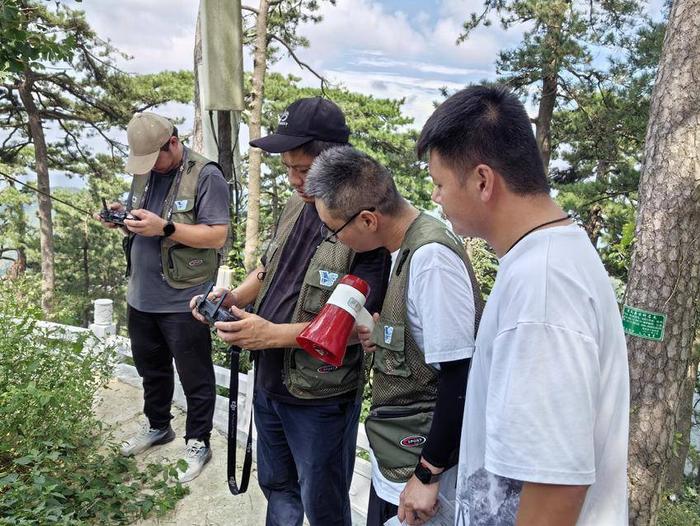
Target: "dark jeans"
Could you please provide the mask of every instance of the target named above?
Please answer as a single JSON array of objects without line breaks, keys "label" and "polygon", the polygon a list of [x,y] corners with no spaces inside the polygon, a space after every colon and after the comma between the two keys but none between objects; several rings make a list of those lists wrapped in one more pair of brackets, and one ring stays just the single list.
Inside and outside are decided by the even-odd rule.
[{"label": "dark jeans", "polygon": [[305,513],[311,526],[351,526],[349,492],[354,466],[359,414],[361,405],[355,401],[335,403],[327,405],[298,405],[285,403],[273,400],[257,389],[254,400],[254,413],[257,432],[257,463],[259,484],[268,501],[266,526],[301,526]]},{"label": "dark jeans", "polygon": [[209,443],[216,397],[215,380],[211,352],[211,338],[208,326],[194,319],[190,312],[180,313],[144,313],[129,306],[128,313],[128,327],[133,358],[139,375],[143,378],[144,400],[144,412],[150,423],[151,427],[161,429],[168,426],[172,416],[170,412],[174,388],[173,357],[187,401],[186,439],[197,439]]},{"label": "dark jeans", "polygon": [[368,507],[366,526],[382,526],[391,518],[397,515],[398,511],[398,506],[385,501],[378,496],[375,491],[373,485],[371,485]]}]

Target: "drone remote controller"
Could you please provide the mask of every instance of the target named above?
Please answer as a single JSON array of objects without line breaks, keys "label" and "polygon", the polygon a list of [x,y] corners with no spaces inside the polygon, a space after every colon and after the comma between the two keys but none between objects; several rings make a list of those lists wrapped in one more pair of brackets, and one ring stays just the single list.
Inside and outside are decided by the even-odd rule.
[{"label": "drone remote controller", "polygon": [[124,210],[120,211],[113,210],[108,208],[106,202],[102,197],[103,209],[100,213],[100,217],[103,221],[115,224],[120,226],[124,226],[124,220],[126,219],[138,221],[140,219],[131,215],[130,213]]},{"label": "drone remote controller", "polygon": [[208,323],[213,326],[215,322],[219,321],[224,322],[237,321],[240,320],[227,310],[221,307],[226,294],[225,294],[216,302],[209,300],[208,296],[214,288],[214,283],[211,283],[206,292],[201,297],[197,304],[197,310],[201,315],[205,317]]}]

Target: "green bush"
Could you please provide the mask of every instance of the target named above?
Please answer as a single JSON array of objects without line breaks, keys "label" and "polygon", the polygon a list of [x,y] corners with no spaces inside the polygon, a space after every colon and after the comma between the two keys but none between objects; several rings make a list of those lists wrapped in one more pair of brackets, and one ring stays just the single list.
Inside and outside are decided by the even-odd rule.
[{"label": "green bush", "polygon": [[138,470],[134,460],[121,457],[91,410],[95,393],[110,377],[113,352],[109,350],[92,351],[83,336],[67,339],[37,327],[41,312],[13,282],[0,282],[0,525],[51,524],[69,525],[88,524],[125,524],[150,513],[161,514],[170,509],[186,492],[181,485],[174,483],[175,466],[148,465],[144,470]]},{"label": "green bush", "polygon": [[700,500],[697,488],[690,482],[685,486],[681,495],[677,496],[672,500],[668,498],[663,499],[658,520],[658,526],[700,526]]}]

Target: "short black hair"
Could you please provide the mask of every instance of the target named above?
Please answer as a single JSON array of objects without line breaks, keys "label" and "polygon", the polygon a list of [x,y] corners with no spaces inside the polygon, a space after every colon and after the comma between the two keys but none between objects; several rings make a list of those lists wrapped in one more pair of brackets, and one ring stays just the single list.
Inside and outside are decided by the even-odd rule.
[{"label": "short black hair", "polygon": [[304,154],[314,157],[316,157],[325,151],[334,148],[338,147],[347,146],[347,143],[342,143],[332,142],[314,139],[298,147]]},{"label": "short black hair", "polygon": [[320,200],[335,216],[348,220],[355,214],[364,209],[374,208],[385,215],[392,216],[397,214],[404,202],[389,171],[372,157],[348,145],[326,150],[317,157],[311,167],[306,178],[304,189],[305,194]]},{"label": "short black hair", "polygon": [[444,101],[434,112],[423,127],[416,146],[419,159],[431,150],[435,150],[445,163],[460,174],[480,164],[487,164],[502,176],[510,190],[518,194],[548,193],[550,189],[542,159],[536,142],[529,116],[523,105],[515,95],[503,85],[475,85],[457,92]]}]

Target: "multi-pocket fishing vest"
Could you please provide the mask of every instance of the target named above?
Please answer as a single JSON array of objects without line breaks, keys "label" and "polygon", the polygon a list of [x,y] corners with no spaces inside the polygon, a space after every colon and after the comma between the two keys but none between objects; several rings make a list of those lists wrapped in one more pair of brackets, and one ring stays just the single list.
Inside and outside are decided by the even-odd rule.
[{"label": "multi-pocket fishing vest", "polygon": [[[284,350],[284,366],[282,374],[284,384],[293,396],[303,399],[323,399],[354,391],[360,388],[365,381],[363,352],[360,345],[353,345],[348,347],[342,366],[334,367],[311,356],[299,348],[289,348]],[[310,322],[325,304],[342,276],[348,273],[355,255],[353,251],[341,243],[320,242],[308,265],[297,302],[290,323]],[[305,203],[297,194],[293,194],[283,209],[275,234],[265,252],[265,276],[253,310],[257,313],[278,268],[285,244],[294,240],[289,238],[293,228],[303,210]]]},{"label": "multi-pocket fishing vest", "polygon": [[[171,287],[178,289],[186,289],[215,279],[219,261],[219,254],[216,249],[194,248],[183,245],[167,237],[163,237],[160,242],[162,271],[164,278]],[[199,177],[204,167],[215,163],[183,146],[183,158],[163,205],[161,217],[167,221],[184,224],[196,224],[196,216],[195,207]],[[127,211],[143,207],[152,177],[159,177],[151,174],[134,175],[127,204]],[[131,233],[125,240],[125,248],[127,259],[127,276],[130,271],[130,253],[135,234]]]},{"label": "multi-pocket fishing vest", "polygon": [[372,334],[372,341],[376,346],[373,363],[372,406],[365,425],[368,438],[382,475],[390,481],[405,482],[410,478],[418,461],[432,423],[432,417],[437,397],[438,370],[426,363],[424,354],[413,338],[406,315],[407,295],[411,259],[419,248],[430,243],[440,243],[456,253],[464,262],[469,275],[474,293],[475,313],[475,331],[483,309],[483,302],[471,265],[460,240],[440,221],[422,212],[409,227],[399,251],[392,272],[380,315]]}]

